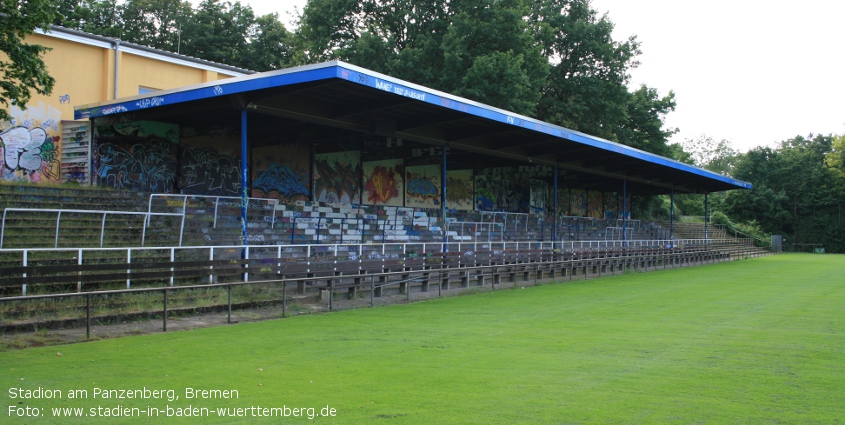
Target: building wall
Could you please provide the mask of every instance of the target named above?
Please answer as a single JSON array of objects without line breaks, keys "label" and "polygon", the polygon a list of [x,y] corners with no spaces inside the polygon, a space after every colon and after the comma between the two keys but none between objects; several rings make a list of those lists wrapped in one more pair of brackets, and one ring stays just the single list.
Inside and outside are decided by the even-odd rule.
[{"label": "building wall", "polygon": [[[44,56],[44,61],[50,74],[56,81],[53,91],[48,97],[34,92],[25,110],[11,105],[8,110],[13,119],[0,124],[0,180],[42,183],[58,183],[68,179],[67,164],[63,167],[63,146],[72,146],[77,160],[90,144],[90,131],[77,131],[78,123],[62,123],[73,119],[75,105],[87,105],[115,98],[114,85],[115,50],[113,44],[101,38],[67,34],[57,31],[46,34],[34,34],[27,38],[28,43],[42,45],[51,49]],[[130,45],[122,45],[118,55],[118,97],[138,95],[140,87],[162,90],[228,78],[238,74],[229,69],[217,68],[211,63],[200,64],[134,48]],[[77,168],[76,177],[87,182],[91,181],[91,172],[79,173]],[[74,125],[72,140],[68,140],[68,132],[63,136],[63,128],[67,125]]]}]

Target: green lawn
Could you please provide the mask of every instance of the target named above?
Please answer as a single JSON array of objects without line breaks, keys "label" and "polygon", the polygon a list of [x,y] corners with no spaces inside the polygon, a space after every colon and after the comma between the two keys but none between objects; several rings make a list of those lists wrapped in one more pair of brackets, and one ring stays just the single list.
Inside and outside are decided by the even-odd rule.
[{"label": "green lawn", "polygon": [[[250,408],[312,407],[337,409],[334,417],[260,418],[161,418],[160,423],[282,423],[505,424],[784,423],[795,424],[844,423],[845,412],[845,255],[781,255],[758,259],[509,290],[418,303],[195,330],[0,353],[4,423],[148,423],[150,418],[53,418],[51,407],[108,407],[162,408],[209,407]],[[180,399],[94,399],[93,389],[143,389],[173,390]],[[185,399],[185,388],[238,391],[238,399]],[[17,389],[39,389],[61,390],[63,398],[49,400],[10,398]],[[45,417],[8,419],[8,406],[42,408]],[[69,391],[88,390],[88,399],[69,399]]]}]

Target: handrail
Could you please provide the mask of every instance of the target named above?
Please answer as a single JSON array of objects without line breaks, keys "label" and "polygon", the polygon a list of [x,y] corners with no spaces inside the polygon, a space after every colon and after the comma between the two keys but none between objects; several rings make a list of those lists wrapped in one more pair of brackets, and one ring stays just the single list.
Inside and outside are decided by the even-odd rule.
[{"label": "handrail", "polygon": [[[348,248],[357,247],[368,248],[383,247],[385,252],[399,251],[409,246],[418,246],[436,248],[443,246],[443,241],[434,241],[424,242],[416,242],[373,244],[374,243],[296,244],[261,245],[231,245],[223,246],[217,245],[195,246],[123,247],[81,248],[6,248],[0,249],[0,253],[20,252],[77,251],[126,251],[147,250],[152,251],[159,250],[196,250],[213,249],[217,250],[236,249],[262,250],[266,251],[281,249],[284,253],[286,248],[301,250],[324,250],[350,252]],[[749,243],[751,238],[739,239],[732,238],[716,239],[699,239],[669,239],[614,241],[557,241],[497,241],[447,242],[446,245],[452,246],[456,245],[460,248],[473,248],[476,252],[478,247],[489,249],[493,246],[507,248],[519,249],[522,245],[537,248],[554,248],[558,249],[562,246],[584,249],[610,247],[650,247],[671,244],[675,247],[708,245]],[[431,252],[442,252],[437,250]]]},{"label": "handrail", "polygon": [[[177,257],[177,252],[209,250],[209,259],[214,259],[214,251],[241,251],[241,258],[288,259],[300,258],[310,262],[312,258],[324,256],[328,253],[354,253],[360,258],[403,258],[409,252],[440,255],[474,255],[478,252],[540,250],[572,253],[589,252],[595,249],[620,248],[639,248],[684,249],[704,247],[709,250],[714,246],[737,246],[740,240],[745,245],[750,245],[750,239],[738,240],[729,238],[720,240],[704,239],[671,240],[598,241],[548,242],[541,241],[465,242],[427,242],[374,244],[370,243],[349,244],[267,245],[252,246],[246,245],[188,247],[160,247],[68,248],[24,248],[0,249],[0,253],[21,252],[21,266],[28,267],[29,254],[35,252],[72,252],[76,254],[77,264],[82,265],[87,252],[124,251],[127,264],[131,264],[133,258],[138,258],[137,252],[162,251],[169,252],[169,262],[174,262]],[[244,281],[249,281],[249,274],[244,272],[243,277]],[[26,294],[27,289],[25,282],[22,287],[22,293]],[[131,283],[127,276],[127,289]],[[174,283],[171,275],[170,286]],[[23,279],[28,276],[23,271]]]},{"label": "handrail", "polygon": [[[82,293],[81,288],[77,290],[77,293],[68,293],[48,294],[29,296],[26,295],[26,283],[23,284],[23,296],[17,297],[0,297],[0,301],[9,301],[26,299],[47,298],[113,293],[154,291],[159,290],[165,291],[179,289],[207,288],[217,286],[236,285],[269,282],[267,281],[254,281],[250,282],[248,273],[243,273],[243,282],[233,282],[221,284],[216,284],[210,279],[209,284],[195,285],[190,285],[174,287],[172,275],[169,286],[154,288],[146,288],[130,289],[130,282],[127,274],[127,290],[90,291]],[[592,258],[612,258],[610,257],[601,257],[601,252],[587,251],[575,252],[571,254],[579,254],[582,258],[576,259],[572,257],[562,260],[566,262],[590,260]],[[470,264],[459,265],[453,269],[465,271],[471,269],[477,269],[487,267],[495,267],[500,265],[490,262],[486,265],[473,261],[474,265]],[[339,251],[339,246],[335,244],[333,249],[323,245],[323,252],[331,252],[336,256],[341,252],[357,252],[360,258],[364,253],[362,245],[358,245],[358,250],[349,250]],[[674,255],[676,247],[660,246],[649,245],[645,248],[650,252],[656,252],[651,250],[655,249],[668,255]],[[694,246],[686,247],[676,253],[682,254],[689,253],[691,249],[697,252],[710,252],[711,250],[709,246],[692,245]],[[274,282],[293,280],[299,281],[306,280],[322,280],[328,278],[325,276],[310,276],[308,277],[297,277],[293,279],[273,279]],[[23,251],[23,266],[27,268],[27,253],[30,251],[45,251],[46,249],[14,249],[5,251]],[[393,272],[387,271],[365,274],[370,277],[401,273],[405,274],[409,272],[413,273],[413,270],[405,270],[401,272]],[[292,257],[306,259],[309,265],[312,257],[312,246],[308,246],[306,252],[306,257]],[[178,249],[188,249],[184,248],[170,247],[170,262],[175,261],[175,251]],[[533,242],[529,244],[525,243],[511,243],[518,246],[520,245],[536,245],[534,248],[542,247],[543,243],[539,242]],[[542,259],[537,263],[532,259],[528,259],[527,263],[533,263],[539,267],[539,265],[548,263],[548,260]],[[249,247],[245,246],[238,247],[233,248],[241,248],[245,250],[242,258],[249,259]],[[460,262],[461,255],[470,256],[474,256],[475,252],[462,252],[458,251],[458,261]],[[71,249],[78,252],[79,258],[78,264],[82,266],[82,261],[83,249]],[[278,246],[276,250],[277,258],[282,259],[282,246]],[[406,246],[412,244],[394,244],[397,245],[403,245],[401,252],[404,255],[408,253]],[[214,260],[214,247],[206,247],[211,250],[209,259]],[[555,255],[562,254],[562,251],[556,249],[548,250]],[[127,264],[131,264],[131,249],[127,254]],[[381,245],[381,256],[386,254],[385,246]],[[156,248],[136,248],[144,250],[162,250],[158,247]],[[417,272],[429,273],[428,269],[417,270]],[[445,263],[447,252],[442,252],[444,261],[443,266]],[[622,251],[620,259],[629,255]],[[494,252],[491,246],[487,245],[491,249],[486,252]],[[66,251],[69,249],[58,249],[55,251]],[[587,255],[591,257],[585,259],[582,255]],[[556,262],[555,257],[552,257],[551,262]],[[109,250],[118,250],[122,248],[112,248]],[[447,266],[446,269],[451,269],[453,266]],[[302,244],[295,247],[303,248]],[[730,238],[723,241],[730,242]],[[731,250],[728,255],[733,255]],[[436,246],[440,244],[428,244]],[[597,253],[600,257],[594,257]],[[165,309],[167,308],[165,298]],[[23,277],[26,278],[25,271]],[[361,272],[360,276],[365,275]],[[731,244],[733,247],[737,244]],[[399,250],[394,252],[398,254]],[[667,249],[671,251],[664,251]],[[268,259],[268,257],[262,257]]]},{"label": "handrail", "polygon": [[[48,209],[16,208],[6,208],[3,213],[2,222],[0,225],[0,250],[2,250],[5,234],[5,225],[8,212],[32,212],[37,213],[41,212],[48,213],[57,213],[55,239],[55,247],[58,248],[60,222],[62,213],[80,214],[95,214],[103,216],[101,225],[100,246],[103,248],[106,217],[109,215],[125,215],[144,216],[144,221],[141,245],[145,244],[146,229],[150,216],[161,216],[182,217],[182,214],[174,213],[160,213],[121,211],[88,210],[66,209]],[[179,243],[180,247],[182,242],[182,235],[184,232],[184,220],[183,220]]]},{"label": "handrail", "polygon": [[612,226],[610,227],[606,227],[605,238],[605,240],[608,240],[607,236],[608,234],[607,230],[610,230],[611,236],[610,240],[617,240],[615,237],[617,229],[620,233],[620,236],[623,232],[624,229],[624,235],[628,235],[633,233],[634,229],[630,228],[624,228],[620,226]]},{"label": "handrail", "polygon": [[[183,200],[182,209],[182,213],[187,215],[186,207],[188,198],[209,199],[214,199],[214,211],[213,228],[216,228],[219,204],[221,199],[228,200],[234,200],[242,202],[242,197],[226,196],[203,195],[183,194],[150,194],[148,205],[148,212],[152,211],[153,197],[168,198],[179,198]],[[271,215],[271,230],[275,226],[276,208],[279,204],[279,200],[274,198],[266,198],[248,197],[247,209],[249,209],[249,201],[255,201],[266,202],[273,205],[273,212]]]}]

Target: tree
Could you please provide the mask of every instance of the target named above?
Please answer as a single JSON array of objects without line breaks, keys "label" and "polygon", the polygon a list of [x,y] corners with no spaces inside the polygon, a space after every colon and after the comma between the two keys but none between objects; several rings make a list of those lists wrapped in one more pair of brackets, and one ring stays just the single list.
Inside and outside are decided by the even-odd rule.
[{"label": "tree", "polygon": [[119,4],[117,0],[56,0],[59,13],[53,23],[69,28],[121,39],[125,41],[179,53],[207,60],[259,71],[277,69],[291,65],[295,55],[292,46],[293,38],[280,21],[277,14],[270,14],[257,18],[249,5],[242,5],[240,1],[204,0],[194,10],[187,1],[167,0],[132,0]]},{"label": "tree", "polygon": [[118,38],[122,36],[121,14],[124,8],[118,4],[118,0],[57,0],[57,14],[54,24],[68,28],[105,36]]},{"label": "tree", "polygon": [[256,19],[254,28],[249,38],[248,52],[239,66],[260,72],[284,68],[293,62],[294,53],[292,43],[292,35],[279,20],[279,16],[275,13],[261,16]]},{"label": "tree", "polygon": [[728,194],[725,201],[725,209],[734,220],[745,222],[756,220],[766,232],[788,235],[793,243],[821,243],[831,252],[845,252],[845,243],[841,218],[841,208],[845,200],[845,178],[837,169],[830,166],[830,155],[836,152],[835,139],[831,136],[812,136],[805,138],[799,136],[782,142],[776,147],[759,147],[739,156],[732,174],[736,178],[752,182],[753,190],[733,191]]},{"label": "tree", "polygon": [[504,0],[493,2],[485,0],[450,1],[440,0],[415,1],[355,0],[313,0],[307,4],[300,19],[298,36],[309,61],[340,59],[420,84],[528,115],[536,115],[535,107],[548,71],[548,64],[534,38],[529,24],[524,18],[529,13],[522,0]]},{"label": "tree", "polygon": [[33,34],[36,28],[49,29],[49,25],[55,18],[55,6],[52,1],[40,0],[2,0],[0,6],[0,51],[5,55],[0,57],[0,69],[2,76],[0,83],[0,110],[0,122],[12,119],[7,110],[8,106],[16,106],[24,110],[32,95],[32,90],[41,95],[50,95],[55,82],[49,74],[41,56],[49,49],[43,46],[23,42],[26,36]]},{"label": "tree", "polygon": [[187,55],[236,66],[239,66],[247,60],[248,48],[247,38],[253,30],[255,25],[255,16],[250,6],[244,6],[238,1],[233,3],[216,0],[204,0],[198,6],[190,20],[183,25],[181,52]]},{"label": "tree", "polygon": [[740,155],[739,151],[733,148],[730,141],[723,139],[717,142],[711,137],[703,134],[694,139],[687,139],[681,145],[684,151],[688,153],[693,161],[692,164],[727,176],[732,175],[735,164]]},{"label": "tree", "polygon": [[670,151],[667,145],[667,139],[678,130],[674,129],[663,129],[663,118],[675,108],[674,92],[670,91],[668,95],[661,98],[655,89],[643,85],[636,91],[629,94],[626,109],[626,121],[620,125],[616,133],[619,142],[649,152],[665,156],[669,155]]},{"label": "tree", "polygon": [[127,2],[119,6],[120,20],[119,25],[123,31],[118,36],[123,40],[150,47],[175,52],[179,52],[180,27],[188,24],[191,20],[193,11],[189,2],[178,0],[128,0]]},{"label": "tree", "polygon": [[640,52],[640,46],[635,37],[619,42],[612,39],[613,24],[606,15],[600,16],[590,5],[589,0],[544,0],[532,3],[531,21],[535,23],[535,33],[545,56],[551,59],[553,65],[538,108],[540,119],[611,140],[618,140],[616,133],[627,120],[629,70],[637,65],[635,58]]}]

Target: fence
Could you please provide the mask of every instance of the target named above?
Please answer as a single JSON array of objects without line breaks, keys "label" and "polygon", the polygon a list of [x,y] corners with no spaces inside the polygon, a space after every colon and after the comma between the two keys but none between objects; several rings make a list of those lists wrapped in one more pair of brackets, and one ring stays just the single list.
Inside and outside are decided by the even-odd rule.
[{"label": "fence", "polygon": [[[575,274],[582,271],[585,280],[590,272],[596,275],[628,268],[652,268],[701,264],[729,260],[734,257],[734,252],[710,250],[706,245],[697,245],[702,241],[690,240],[685,249],[668,248],[652,241],[640,241],[641,250],[586,250],[580,253],[565,253],[547,243],[533,243],[517,242],[500,244],[512,248],[533,248],[523,251],[516,249],[509,255],[503,252],[495,256],[486,256],[480,265],[477,258],[471,263],[461,264],[459,255],[456,262],[447,262],[446,251],[438,253],[443,255],[439,270],[423,267],[373,273],[361,272],[349,275],[328,274],[321,276],[310,275],[255,281],[250,281],[246,273],[242,282],[236,282],[144,288],[37,295],[28,295],[0,298],[0,303],[44,299],[58,299],[85,297],[86,315],[86,335],[90,336],[92,297],[108,297],[112,295],[151,292],[161,292],[163,296],[163,330],[167,331],[168,299],[170,292],[215,288],[225,288],[227,293],[228,322],[231,322],[232,302],[232,288],[245,285],[282,285],[282,315],[286,314],[288,284],[295,284],[302,289],[308,281],[327,291],[327,303],[331,311],[335,290],[349,288],[352,296],[354,290],[370,287],[370,304],[374,306],[374,299],[387,286],[397,286],[400,294],[411,300],[411,283],[418,283],[419,292],[429,292],[431,285],[438,286],[438,296],[442,296],[442,290],[449,289],[452,280],[459,281],[461,288],[470,289],[472,280],[482,287],[489,283],[492,289],[503,283],[502,276],[510,276],[509,281],[516,285],[520,278],[524,282],[532,279],[536,282],[545,277],[568,276],[571,281]],[[308,246],[296,245],[294,254],[305,254],[309,259],[318,252],[346,253],[357,252],[361,258],[367,251],[365,244],[346,246]],[[392,246],[369,247],[371,252],[381,252],[382,256],[402,251],[406,260],[410,258],[409,244],[397,244]],[[455,247],[467,249],[477,244],[453,243]],[[243,249],[248,260],[251,247],[226,247]],[[280,245],[277,249],[279,260],[284,250]],[[353,280],[353,283],[342,284],[341,279]],[[245,265],[249,262],[244,260],[233,264]],[[494,246],[488,246],[489,251],[495,251]],[[217,247],[204,247],[213,251]],[[170,250],[199,248],[174,248]],[[25,260],[28,250],[23,250]],[[708,245],[717,241],[707,240]],[[79,250],[80,259],[84,250]],[[422,249],[429,247],[424,243]]]},{"label": "fence", "polygon": [[[213,283],[215,260],[220,267],[234,260],[255,260],[284,271],[287,266],[289,272],[338,271],[339,267],[347,271],[361,271],[370,268],[384,268],[388,261],[404,265],[414,259],[442,255],[453,257],[458,267],[477,263],[479,255],[499,254],[506,252],[525,252],[533,250],[575,253],[599,249],[646,248],[677,249],[749,244],[749,239],[734,240],[690,239],[686,240],[668,240],[537,242],[503,242],[499,241],[391,243],[379,244],[336,244],[176,247],[96,248],[50,249],[1,249],[5,272],[0,281],[6,287],[15,282],[20,282],[22,295],[27,293],[27,282],[76,282],[77,290],[81,291],[85,280],[102,278],[102,273],[124,271],[126,287],[131,288],[133,276],[146,278],[169,276],[169,285],[173,287],[177,273],[173,271],[179,267],[189,266],[209,270],[193,274],[205,274]],[[56,277],[46,274],[54,270],[70,272],[70,276]],[[242,279],[249,282],[250,270],[243,270]],[[38,262],[48,261],[53,270]],[[42,277],[35,279],[32,273],[39,273]],[[33,255],[37,255],[41,258],[33,262]],[[139,268],[147,268],[146,275]]]},{"label": "fence", "polygon": [[[217,228],[217,222],[220,200],[235,201],[230,203],[242,204],[242,198],[238,197],[224,196],[192,195],[172,194],[151,194],[149,198],[148,207],[148,213],[152,213],[153,203],[154,198],[163,198],[166,203],[168,198],[172,198],[181,199],[181,214],[186,214],[187,202],[188,198],[205,199],[214,199],[214,204],[213,227]],[[271,228],[274,228],[275,222],[276,208],[279,204],[279,200],[270,198],[257,198],[249,197],[247,200],[247,208],[248,210],[253,201],[264,202],[272,206],[271,221]],[[168,203],[167,206],[176,206]]]},{"label": "fence", "polygon": [[61,218],[63,213],[74,214],[103,215],[100,230],[100,245],[102,248],[104,241],[106,220],[108,216],[140,216],[144,218],[143,223],[141,244],[143,247],[146,237],[146,232],[151,216],[168,216],[181,218],[181,224],[179,241],[180,247],[182,242],[182,235],[184,232],[184,214],[170,213],[161,213],[117,211],[84,210],[62,209],[37,209],[15,208],[6,208],[3,213],[2,222],[0,225],[0,249],[2,249],[6,230],[6,221],[8,212],[31,213],[56,213],[55,246],[58,247],[59,233],[61,226]]}]

